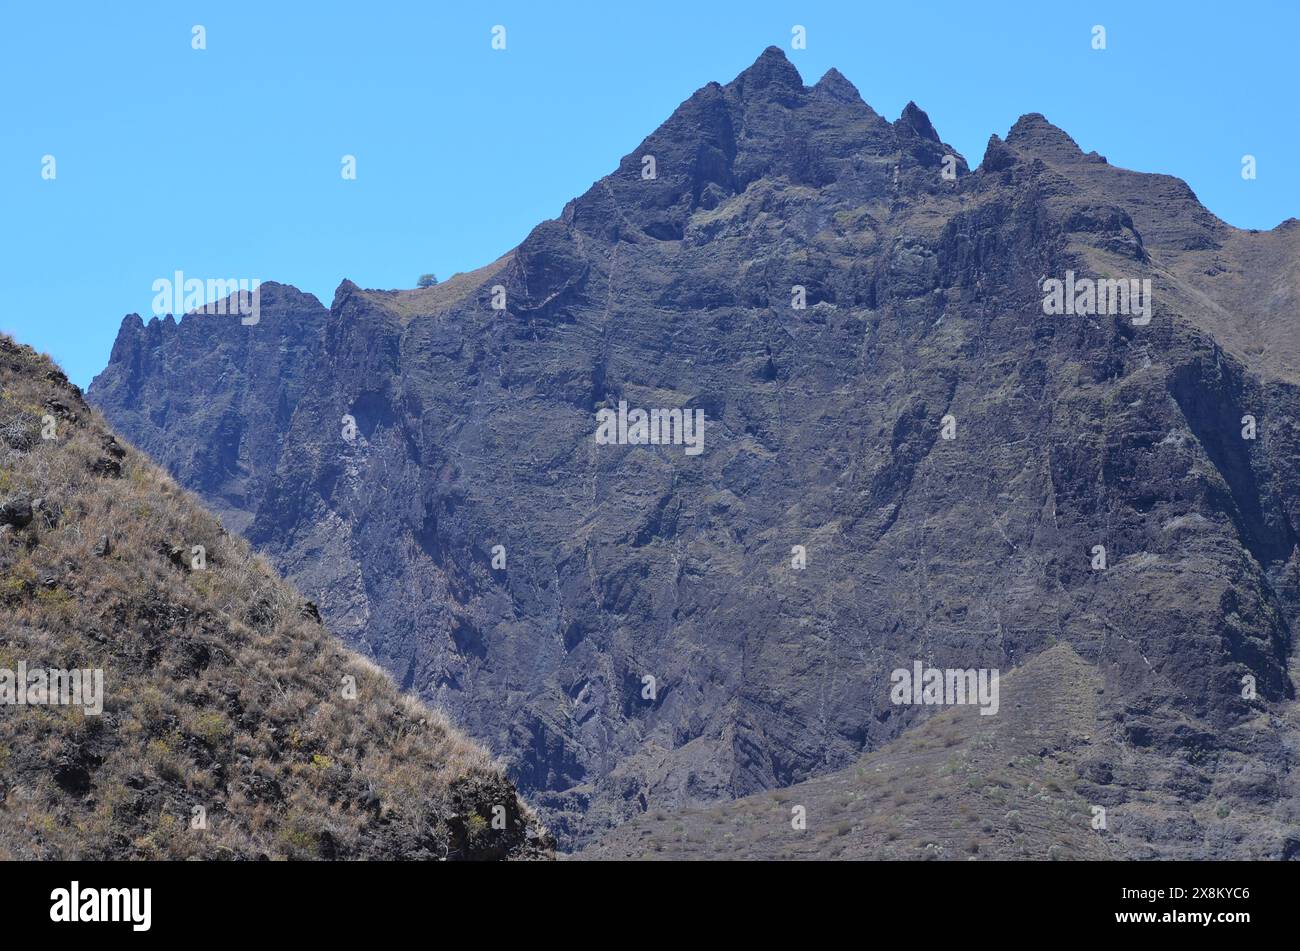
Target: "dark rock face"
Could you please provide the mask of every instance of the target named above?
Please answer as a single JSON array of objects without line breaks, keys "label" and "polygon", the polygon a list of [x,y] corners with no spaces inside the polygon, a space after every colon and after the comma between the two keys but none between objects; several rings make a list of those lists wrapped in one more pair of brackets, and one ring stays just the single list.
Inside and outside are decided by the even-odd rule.
[{"label": "dark rock face", "polygon": [[[283,447],[280,441],[303,389],[312,385],[311,373],[328,313],[315,297],[269,281],[261,286],[261,322],[245,326],[237,315],[194,313],[178,322],[170,316],[144,324],[137,314],[125,317],[107,369],[94,382],[95,398],[101,405],[115,407],[113,415],[125,425],[120,430],[165,466],[186,486],[203,494],[206,503],[233,529],[242,531],[265,490],[265,483]],[[97,464],[109,467],[117,465],[110,453]]]},{"label": "dark rock face", "polygon": [[30,524],[33,518],[33,506],[31,502],[22,498],[14,498],[0,505],[0,525],[10,525],[21,528]]},{"label": "dark rock face", "polygon": [[[1098,729],[1115,739],[1114,760],[1085,765],[1077,783],[1109,803],[1120,854],[1238,855],[1247,823],[1256,841],[1285,826],[1294,688],[1288,670],[1296,612],[1300,354],[1281,287],[1296,284],[1300,227],[1243,233],[1215,219],[1180,180],[1116,169],[1037,115],[1025,115],[972,173],[914,103],[891,125],[835,70],[809,88],[775,48],[731,83],[701,88],[617,167],[495,265],[424,290],[378,293],[344,281],[329,310],[282,286],[254,328],[221,317],[124,324],[109,366],[89,392],[117,429],[159,458],[276,560],[337,630],[507,758],[513,776],[563,842],[576,845],[640,812],[737,797],[841,769],[917,724],[931,711],[889,702],[889,672],[912,664],[1009,669],[1065,642],[1105,683]],[[1151,279],[1152,317],[1044,313],[1044,278]],[[598,444],[596,412],[629,406],[704,411],[704,446]]]}]

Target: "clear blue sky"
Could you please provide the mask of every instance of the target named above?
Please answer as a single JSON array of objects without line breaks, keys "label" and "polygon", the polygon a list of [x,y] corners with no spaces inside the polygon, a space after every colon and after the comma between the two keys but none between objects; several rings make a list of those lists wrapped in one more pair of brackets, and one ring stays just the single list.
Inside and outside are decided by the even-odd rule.
[{"label": "clear blue sky", "polygon": [[[150,315],[153,281],[178,269],[196,277],[251,277],[292,283],[328,302],[343,277],[369,287],[409,287],[426,270],[444,278],[493,260],[605,173],[700,85],[731,79],[770,44],[783,46],[809,84],[834,65],[890,120],[913,98],[973,167],[992,131],[1003,135],[1020,114],[1038,111],[1116,165],[1182,176],[1214,213],[1238,227],[1269,228],[1300,212],[1300,111],[1295,107],[1300,5],[1293,2],[901,2],[676,2],[613,4],[549,2],[126,2],[7,3],[0,24],[0,97],[4,124],[0,163],[0,257],[6,293],[0,328],[53,355],[83,387],[103,366],[123,314]],[[789,50],[792,25],[807,27],[807,50]],[[1244,153],[1258,157],[1258,180],[1240,178]],[[1107,27],[1107,50],[1090,49],[1092,25]],[[507,26],[506,51],[489,47],[494,24]],[[339,176],[344,154],[357,158],[357,181]],[[206,26],[207,50],[190,49],[194,24]],[[41,180],[41,160],[55,156],[57,179]]]}]

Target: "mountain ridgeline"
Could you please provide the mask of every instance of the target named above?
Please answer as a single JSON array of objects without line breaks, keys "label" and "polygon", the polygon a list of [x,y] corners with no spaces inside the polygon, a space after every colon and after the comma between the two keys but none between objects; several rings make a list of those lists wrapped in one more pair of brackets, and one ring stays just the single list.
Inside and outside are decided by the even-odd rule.
[{"label": "mountain ridgeline", "polygon": [[[495,263],[425,289],[377,292],[343,281],[329,307],[285,285],[265,284],[258,324],[212,315],[127,321],[89,396],[115,427],[195,491],[314,600],[332,628],[495,752],[565,848],[587,847],[639,815],[601,854],[638,855],[664,846],[653,815],[738,815],[719,803],[838,776],[845,820],[810,807],[807,829],[861,824],[861,802],[907,814],[907,829],[875,829],[871,855],[1279,857],[1296,855],[1294,661],[1300,506],[1300,222],[1264,233],[1240,231],[1214,218],[1179,179],[1117,169],[1036,114],[1023,116],[972,171],[913,103],[889,123],[834,69],[810,88],[775,47],[730,83],[705,85],[607,175]],[[928,724],[937,708],[891,699],[891,672],[918,664],[1009,675],[1002,713]],[[986,800],[975,818],[925,796],[923,729],[950,731],[959,766]],[[637,439],[638,410],[671,437],[671,410],[703,414],[702,448]],[[906,803],[853,786],[880,774],[861,760],[909,775]],[[1033,750],[1015,728],[1067,699],[1068,712]],[[1053,818],[1033,825],[1006,818],[998,789],[1025,796]],[[720,854],[728,821],[717,817],[683,831]],[[1043,304],[1052,285],[1090,289],[1061,314]],[[625,419],[615,440],[596,438],[602,410]],[[961,822],[942,842],[915,830]]]}]

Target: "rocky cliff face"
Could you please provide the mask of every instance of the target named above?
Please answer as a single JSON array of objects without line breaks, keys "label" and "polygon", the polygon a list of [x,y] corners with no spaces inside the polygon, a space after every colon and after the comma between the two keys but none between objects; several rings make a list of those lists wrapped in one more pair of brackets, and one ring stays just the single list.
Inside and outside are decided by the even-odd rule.
[{"label": "rocky cliff face", "polygon": [[[920,662],[942,668],[1013,668],[1064,643],[1103,683],[1097,722],[1113,745],[1077,763],[1078,794],[1110,808],[1109,833],[1120,854],[1241,854],[1282,854],[1292,807],[1292,626],[1296,618],[1300,351],[1294,323],[1300,280],[1300,223],[1248,234],[1216,220],[1180,180],[1116,169],[1037,115],[1024,116],[972,172],[914,104],[888,123],[834,70],[808,88],[779,50],[770,49],[732,83],[701,88],[612,172],[494,265],[425,290],[368,292],[345,280],[326,314],[286,287],[258,326],[128,321],[91,397],[120,429],[219,506],[315,600],[338,631],[508,759],[511,774],[569,846],[650,809],[670,810],[787,786],[846,766],[918,725],[935,708],[891,703],[890,671]],[[597,439],[601,410],[702,410],[703,450]],[[1052,282],[1137,280],[1134,298],[1046,314]]]},{"label": "rocky cliff face", "polygon": [[282,437],[302,393],[314,384],[311,377],[328,311],[314,296],[269,282],[261,287],[259,322],[244,333],[231,333],[231,323],[244,328],[233,315],[193,313],[179,323],[172,317],[144,324],[137,315],[126,316],[110,357],[110,370],[100,377],[95,391],[119,410],[114,416],[141,448],[163,463],[180,482],[198,492],[232,530],[243,531],[263,494],[282,447]]}]

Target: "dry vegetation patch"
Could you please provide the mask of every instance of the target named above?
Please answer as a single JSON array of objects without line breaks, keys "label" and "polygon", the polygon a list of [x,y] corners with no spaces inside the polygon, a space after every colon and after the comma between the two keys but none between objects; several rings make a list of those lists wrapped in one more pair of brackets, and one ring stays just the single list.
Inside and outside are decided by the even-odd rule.
[{"label": "dry vegetation patch", "polygon": [[138,451],[121,444],[51,361],[0,336],[0,657],[0,668],[101,668],[105,682],[102,714],[59,705],[0,706],[0,858],[486,858],[547,856],[552,842],[487,753],[454,730],[442,715],[399,693],[379,667],[342,647],[319,623],[317,612],[260,557]]}]

